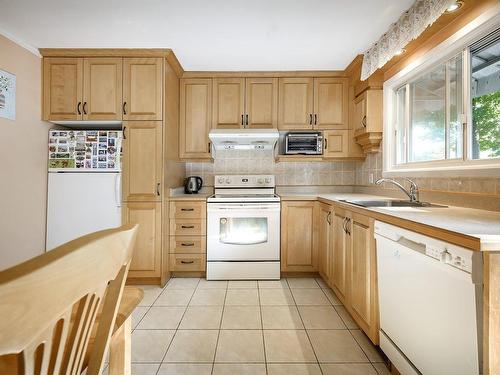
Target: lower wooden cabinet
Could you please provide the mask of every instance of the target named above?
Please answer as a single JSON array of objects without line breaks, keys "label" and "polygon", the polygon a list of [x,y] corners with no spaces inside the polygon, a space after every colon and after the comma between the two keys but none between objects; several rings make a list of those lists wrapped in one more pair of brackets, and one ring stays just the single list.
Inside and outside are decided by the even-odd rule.
[{"label": "lower wooden cabinet", "polygon": [[183,201],[171,201],[169,204],[169,223],[170,227],[169,234],[169,265],[170,271],[178,273],[189,272],[204,272],[206,268],[206,245],[207,241],[206,234],[206,202],[202,201],[188,200]]},{"label": "lower wooden cabinet", "polygon": [[315,224],[316,218],[316,202],[312,201],[283,201],[281,208],[281,272],[318,272],[318,250],[316,244],[316,228]]},{"label": "lower wooden cabinet", "polygon": [[345,305],[346,304],[347,290],[347,279],[346,275],[347,271],[347,254],[349,249],[350,243],[348,239],[348,235],[345,229],[345,225],[348,218],[345,211],[336,207],[334,209],[333,232],[333,236],[332,243],[333,241],[332,262],[332,274],[330,286],[335,292],[340,301]]},{"label": "lower wooden cabinet", "polygon": [[[326,245],[326,229],[320,229],[329,223],[321,223],[318,235],[320,252],[324,254],[320,259],[319,271],[321,275],[332,289],[356,322],[367,335],[373,343],[378,344],[379,340],[379,331],[376,256],[373,219],[363,215],[345,210],[335,205],[331,206],[320,204],[320,221],[326,220],[328,210],[334,210],[330,234],[329,245]],[[331,255],[325,250],[327,246],[331,246]]]},{"label": "lower wooden cabinet", "polygon": [[129,278],[138,278],[161,277],[161,202],[127,202],[122,208],[122,224],[139,224],[137,237],[129,273]]},{"label": "lower wooden cabinet", "polygon": [[348,264],[348,285],[347,308],[357,323],[373,342],[378,343],[378,328],[379,330],[378,313],[377,275],[376,268],[376,256],[373,219],[359,214],[351,213],[351,219],[347,224],[348,234],[350,242],[349,246],[350,248]]},{"label": "lower wooden cabinet", "polygon": [[320,275],[325,282],[329,283],[332,276],[333,264],[332,265],[333,245],[333,225],[334,215],[332,206],[324,203],[320,203],[318,211],[318,239],[317,243],[319,254],[319,262],[318,266]]}]

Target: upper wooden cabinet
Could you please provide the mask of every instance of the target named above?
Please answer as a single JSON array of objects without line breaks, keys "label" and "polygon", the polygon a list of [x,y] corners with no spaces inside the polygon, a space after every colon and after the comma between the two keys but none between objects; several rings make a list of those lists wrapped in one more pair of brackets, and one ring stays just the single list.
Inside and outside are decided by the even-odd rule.
[{"label": "upper wooden cabinet", "polygon": [[320,130],[333,129],[348,129],[348,78],[281,78],[279,85],[279,113],[278,128],[285,130],[305,130],[316,129]]},{"label": "upper wooden cabinet", "polygon": [[278,126],[279,130],[295,130],[312,129],[313,121],[313,104],[314,82],[313,78],[279,78],[279,103]]},{"label": "upper wooden cabinet", "polygon": [[247,128],[276,128],[278,120],[278,78],[246,78],[246,85],[245,122]]},{"label": "upper wooden cabinet", "polygon": [[212,79],[181,79],[180,86],[180,125],[179,148],[180,158],[199,159],[209,159],[211,158],[208,134],[212,126]]},{"label": "upper wooden cabinet", "polygon": [[123,58],[123,120],[162,120],[162,109],[163,105],[162,101],[163,73],[163,58]]},{"label": "upper wooden cabinet", "polygon": [[82,106],[83,120],[122,120],[122,58],[85,58],[83,61],[84,67],[83,102]]},{"label": "upper wooden cabinet", "polygon": [[220,129],[255,128],[277,128],[278,79],[274,78],[216,78],[213,82],[213,126]]},{"label": "upper wooden cabinet", "polygon": [[83,58],[43,58],[43,120],[82,120],[83,86]]},{"label": "upper wooden cabinet", "polygon": [[281,222],[281,271],[286,272],[316,272],[318,269],[318,250],[316,244],[316,206],[314,201],[282,201]]},{"label": "upper wooden cabinet", "polygon": [[349,141],[348,143],[349,131],[347,130],[325,130],[323,133],[324,141],[324,145],[323,158],[336,158],[349,157]]},{"label": "upper wooden cabinet", "polygon": [[380,148],[380,143],[382,139],[383,125],[383,91],[378,89],[370,89],[363,92],[354,99],[354,117],[353,121],[354,137],[357,143],[362,146],[364,152],[369,153],[378,152]]},{"label": "upper wooden cabinet", "polygon": [[315,129],[348,129],[348,78],[314,78],[314,117],[313,121]]},{"label": "upper wooden cabinet", "polygon": [[162,123],[158,121],[128,121],[123,123],[123,166],[122,171],[123,201],[161,201],[161,191],[162,159]]},{"label": "upper wooden cabinet", "polygon": [[213,123],[214,127],[224,129],[239,128],[244,125],[245,118],[244,114],[245,98],[245,78],[218,78],[213,80]]}]

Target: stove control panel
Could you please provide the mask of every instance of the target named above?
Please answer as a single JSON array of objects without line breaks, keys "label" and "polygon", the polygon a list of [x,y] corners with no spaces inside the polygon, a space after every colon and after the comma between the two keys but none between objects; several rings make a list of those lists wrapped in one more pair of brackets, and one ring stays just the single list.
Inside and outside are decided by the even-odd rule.
[{"label": "stove control panel", "polygon": [[256,188],[260,187],[273,188],[275,187],[275,179],[274,175],[216,175],[215,178],[215,187],[218,188],[224,187],[229,188]]}]

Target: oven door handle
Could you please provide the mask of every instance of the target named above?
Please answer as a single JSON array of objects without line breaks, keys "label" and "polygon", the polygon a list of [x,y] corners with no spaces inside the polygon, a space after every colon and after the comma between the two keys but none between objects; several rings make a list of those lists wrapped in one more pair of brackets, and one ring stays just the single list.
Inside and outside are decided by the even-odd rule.
[{"label": "oven door handle", "polygon": [[280,207],[271,207],[261,206],[257,207],[253,206],[248,206],[240,205],[242,206],[234,207],[209,207],[207,211],[212,212],[222,211],[220,212],[228,211],[232,211],[245,210],[245,212],[254,211],[260,211],[264,210],[268,212],[276,211],[280,211]]}]

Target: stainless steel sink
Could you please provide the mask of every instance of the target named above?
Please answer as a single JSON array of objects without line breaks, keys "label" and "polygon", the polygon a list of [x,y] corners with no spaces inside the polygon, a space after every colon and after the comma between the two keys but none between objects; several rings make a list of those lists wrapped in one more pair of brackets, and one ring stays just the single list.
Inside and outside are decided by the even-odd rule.
[{"label": "stainless steel sink", "polygon": [[364,207],[446,207],[448,206],[439,205],[426,202],[414,202],[403,200],[341,200],[341,201],[352,204]]}]

